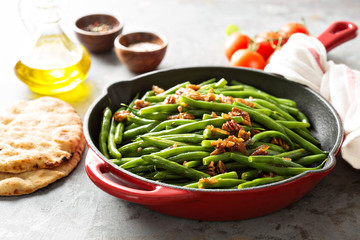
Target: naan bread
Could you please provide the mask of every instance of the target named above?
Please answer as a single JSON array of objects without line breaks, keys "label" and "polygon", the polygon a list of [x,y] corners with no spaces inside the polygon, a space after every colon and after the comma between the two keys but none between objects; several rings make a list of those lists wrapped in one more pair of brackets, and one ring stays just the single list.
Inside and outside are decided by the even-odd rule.
[{"label": "naan bread", "polygon": [[64,177],[68,175],[76,167],[80,160],[85,144],[84,136],[82,137],[78,148],[70,159],[56,167],[49,169],[41,169],[35,170],[19,173],[0,173],[0,196],[20,195],[27,194],[31,193],[52,183],[59,179]]},{"label": "naan bread", "polygon": [[65,162],[69,165],[70,160],[75,157],[76,151],[80,149],[80,145],[84,145],[82,126],[81,119],[72,106],[65,102],[53,97],[42,97],[35,100],[29,101],[21,101],[1,111],[0,112],[0,172],[13,173],[18,173],[42,169],[54,168]]}]

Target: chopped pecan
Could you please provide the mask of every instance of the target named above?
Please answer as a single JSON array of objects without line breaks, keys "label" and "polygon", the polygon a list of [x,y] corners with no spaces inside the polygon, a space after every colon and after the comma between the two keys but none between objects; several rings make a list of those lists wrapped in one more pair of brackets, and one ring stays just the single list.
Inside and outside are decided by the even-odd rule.
[{"label": "chopped pecan", "polygon": [[172,115],[167,117],[168,120],[175,119],[195,119],[195,116],[191,114],[187,113],[178,113],[180,114]]},{"label": "chopped pecan", "polygon": [[155,85],[154,86],[153,84],[152,89],[156,95],[157,95],[164,92],[164,89],[159,87]]},{"label": "chopped pecan", "polygon": [[114,120],[118,122],[121,122],[127,119],[127,115],[128,116],[132,114],[128,111],[126,110],[120,110],[122,111],[115,112],[114,115]]},{"label": "chopped pecan", "polygon": [[140,109],[146,107],[150,105],[150,103],[144,100],[139,100],[139,99],[135,101],[134,105],[134,109]]},{"label": "chopped pecan", "polygon": [[176,99],[175,95],[170,95],[166,97],[164,101],[165,104],[172,104],[176,103],[177,99]]},{"label": "chopped pecan", "polygon": [[251,126],[251,122],[249,114],[247,112],[240,110],[242,109],[236,108],[232,108],[232,112],[228,114],[231,116],[229,117],[236,116],[241,116],[243,119],[242,124],[246,125],[247,126]]},{"label": "chopped pecan", "polygon": [[211,161],[207,167],[206,173],[210,175],[211,176],[215,176],[216,174],[215,169],[216,171],[216,168],[213,161]]},{"label": "chopped pecan", "polygon": [[236,98],[235,101],[250,107],[253,108],[255,108],[256,104],[252,102],[245,100],[241,98]]},{"label": "chopped pecan", "polygon": [[260,155],[268,155],[267,149],[270,147],[267,145],[262,145],[258,147],[257,147],[255,151],[251,154],[251,156]]},{"label": "chopped pecan", "polygon": [[219,139],[216,141],[211,142],[211,147],[212,145],[215,149],[214,151],[210,153],[210,155],[214,155],[226,152],[226,150],[229,151],[237,151],[242,152],[242,153],[247,155],[247,153],[246,146],[248,142],[243,142],[245,141],[241,138],[237,138],[233,135],[230,135],[227,139],[221,140],[223,139]]},{"label": "chopped pecan", "polygon": [[251,132],[251,136],[253,136],[261,132],[260,130],[256,129],[252,129]]},{"label": "chopped pecan", "polygon": [[288,151],[289,149],[290,151],[290,147],[286,142],[279,138],[274,137],[272,138],[271,139],[271,143],[277,145],[278,145],[284,148],[284,150]]},{"label": "chopped pecan", "polygon": [[242,130],[239,130],[238,134],[238,138],[241,138],[245,141],[247,141],[251,139],[251,134],[250,132],[246,132],[244,129],[240,129]]},{"label": "chopped pecan", "polygon": [[205,127],[207,128],[205,129],[210,129],[213,136],[217,134],[216,133],[222,134],[225,135],[230,135],[230,133],[229,132],[219,128],[215,128],[213,125],[209,125]]},{"label": "chopped pecan", "polygon": [[212,102],[213,101],[216,99],[216,95],[213,93],[209,93],[203,96],[203,98],[204,101]]},{"label": "chopped pecan", "polygon": [[219,97],[218,98],[219,102],[224,103],[230,104],[234,103],[235,99],[231,96],[225,96],[221,94],[217,96]]},{"label": "chopped pecan", "polygon": [[217,116],[218,115],[214,112],[211,113],[211,118],[216,118]]},{"label": "chopped pecan", "polygon": [[231,120],[226,122],[222,125],[222,129],[230,132],[236,132],[244,128],[234,120]]},{"label": "chopped pecan", "polygon": [[200,89],[202,87],[200,85],[190,84],[189,84],[185,86],[187,87],[185,88],[189,88],[196,91]]},{"label": "chopped pecan", "polygon": [[225,164],[220,160],[217,165],[216,168],[216,174],[221,174],[227,172],[227,170]]}]

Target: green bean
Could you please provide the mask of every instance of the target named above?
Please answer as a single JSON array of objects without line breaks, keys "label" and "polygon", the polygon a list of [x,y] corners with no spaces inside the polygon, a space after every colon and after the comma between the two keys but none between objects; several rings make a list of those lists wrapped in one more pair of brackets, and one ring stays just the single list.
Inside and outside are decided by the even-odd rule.
[{"label": "green bean", "polygon": [[205,81],[197,85],[203,86],[213,83],[216,81],[216,78],[212,78],[210,79]]},{"label": "green bean", "polygon": [[119,122],[116,126],[115,133],[114,142],[117,144],[121,144],[122,142],[123,134],[125,126],[126,125],[122,122]]},{"label": "green bean", "polygon": [[289,113],[294,116],[295,115],[300,111],[296,108],[291,106],[289,106],[285,104],[280,104],[279,106],[283,109]]},{"label": "green bean", "polygon": [[133,129],[139,127],[140,127],[140,125],[133,123],[128,124],[130,125],[125,126],[124,132],[125,131],[129,131],[127,130]]},{"label": "green bean", "polygon": [[133,123],[134,123],[141,126],[142,125],[144,125],[156,122],[156,120],[148,119],[139,117],[132,115],[128,115],[127,118],[128,122]]},{"label": "green bean", "polygon": [[276,104],[263,99],[251,99],[250,101],[265,107],[274,111],[287,120],[291,120],[292,121],[296,119],[289,114],[289,113],[284,110],[279,106]]},{"label": "green bean", "polygon": [[257,91],[256,91],[248,89],[249,90],[237,91],[223,91],[222,94],[226,96],[231,96],[237,98],[249,98],[247,97],[259,98],[264,99],[270,102],[276,103],[276,101],[268,96],[270,95],[263,92]]},{"label": "green bean", "polygon": [[[121,144],[122,142],[122,138],[125,126],[126,125],[122,122],[119,122],[116,126],[115,131],[114,142],[117,144]],[[115,114],[120,111],[125,110],[125,107],[122,107],[118,109],[114,114]]]},{"label": "green bean", "polygon": [[164,180],[177,179],[181,179],[185,178],[181,175],[175,174],[173,172],[166,170],[164,171],[158,171],[153,177],[153,179],[157,180],[166,181]]},{"label": "green bean", "polygon": [[155,96],[149,96],[145,97],[145,99],[144,100],[151,103],[154,102],[163,102],[166,98],[168,96],[161,95],[157,95]]},{"label": "green bean", "polygon": [[290,149],[294,149],[294,145],[292,141],[291,141],[289,137],[282,133],[277,131],[269,130],[268,131],[264,131],[257,134],[252,137],[252,142],[256,142],[261,140],[265,138],[273,138],[271,137],[279,138],[286,142],[289,145]]},{"label": "green bean", "polygon": [[196,120],[188,119],[173,119],[171,120],[167,120],[162,122],[150,131],[151,132],[155,132],[163,130],[167,126],[171,125],[172,126],[177,126],[188,123],[196,122]]},{"label": "green bean", "polygon": [[216,165],[219,161],[226,162],[231,161],[231,157],[230,152],[225,152],[227,153],[217,154],[218,155],[213,155],[206,157],[203,158],[203,165],[208,165],[213,161]]},{"label": "green bean", "polygon": [[136,99],[137,100],[139,96],[139,92],[137,93],[136,94],[127,107],[127,111],[128,110],[132,109],[135,104]]},{"label": "green bean", "polygon": [[306,123],[309,123],[309,121],[305,114],[299,111],[296,115],[295,118],[299,121]]},{"label": "green bean", "polygon": [[209,156],[210,153],[205,151],[196,151],[192,152],[187,152],[179,154],[175,156],[168,157],[167,159],[178,163],[181,163],[185,161],[201,160],[206,157]]},{"label": "green bean", "polygon": [[118,149],[121,154],[124,155],[125,155],[132,152],[138,151],[139,148],[143,148],[148,147],[151,145],[148,143],[144,143],[144,141],[135,141],[137,142],[132,142],[122,146]]},{"label": "green bean", "polygon": [[258,146],[264,145],[268,146],[270,150],[273,150],[281,153],[286,151],[285,150],[282,146],[281,148],[281,146],[270,143],[258,141],[253,143],[252,144],[251,146],[255,148],[260,147]]},{"label": "green bean", "polygon": [[217,178],[212,178],[206,179],[208,178],[202,178],[204,179],[200,179],[198,184],[198,188],[202,189],[213,188],[230,188],[246,182],[246,180],[240,179],[235,179],[229,178],[231,179],[223,178],[225,179],[221,178],[215,179]]},{"label": "green bean", "polygon": [[160,148],[156,147],[147,147],[145,148],[139,148],[137,151],[129,153],[124,156],[129,157],[140,157],[140,156],[153,153],[161,151],[160,150]]},{"label": "green bean", "polygon": [[281,181],[286,179],[288,177],[282,176],[277,176],[273,177],[270,177],[258,178],[248,182],[242,183],[238,185],[238,189],[240,189],[252,187],[258,186]]},{"label": "green bean", "polygon": [[179,88],[185,88],[186,86],[187,85],[191,83],[188,81],[181,83],[174,86],[166,90],[162,93],[158,95],[166,95],[175,93]]},{"label": "green bean", "polygon": [[172,134],[160,136],[162,137],[160,138],[172,140],[176,140],[180,142],[191,143],[195,144],[197,143],[201,143],[202,139],[203,141],[203,136],[198,134],[194,134],[196,133],[192,134]]},{"label": "green bean", "polygon": [[189,168],[193,168],[198,166],[201,165],[201,161],[199,160],[194,160],[192,161],[185,162],[184,161],[183,166],[185,166]]},{"label": "green bean", "polygon": [[[238,179],[238,176],[236,172],[235,171],[232,171],[228,172],[221,174],[216,175],[211,178],[215,179]],[[191,184],[184,185],[184,187],[193,188],[198,188],[198,182],[193,182],[195,183],[189,183]]]},{"label": "green bean", "polygon": [[295,162],[304,166],[309,166],[315,163],[318,163],[324,161],[327,157],[327,155],[325,154],[315,154],[313,155],[305,156],[298,159]]},{"label": "green bean", "polygon": [[[211,151],[211,149],[202,147],[200,146],[180,146],[182,147],[170,148],[171,149],[168,148],[156,153],[151,154],[148,156],[157,155],[165,158],[187,152],[200,151]],[[145,162],[141,159],[143,158],[137,158],[124,164],[121,167],[125,169],[133,167],[144,164]]]},{"label": "green bean", "polygon": [[173,113],[178,111],[178,108],[179,104],[163,104],[159,105],[154,105],[143,108],[141,108],[139,112],[140,116],[142,115],[151,114],[156,112],[169,113]]},{"label": "green bean", "polygon": [[127,170],[133,173],[148,172],[156,172],[156,166],[154,165],[140,165],[142,166],[137,166],[129,169]]},{"label": "green bean", "polygon": [[109,154],[108,153],[108,148],[107,143],[109,135],[110,129],[110,125],[112,114],[111,109],[108,107],[107,106],[104,110],[103,115],[99,137],[99,149],[100,151],[105,157],[110,158]]},{"label": "green bean", "polygon": [[127,162],[136,159],[132,157],[126,158],[128,157],[123,157],[120,159],[110,159],[110,161],[119,166]]},{"label": "green bean", "polygon": [[[202,120],[195,122],[181,125],[173,129],[160,131],[158,132],[152,132],[145,135],[150,136],[157,136],[162,135],[177,134],[193,132],[193,131],[203,129],[208,125],[213,125],[214,127],[218,127],[220,126],[227,121],[226,119],[219,117],[221,118],[216,118],[212,119]],[[233,117],[232,119],[240,123],[243,121],[242,117]]]},{"label": "green bean", "polygon": [[151,144],[149,145],[155,146],[162,149],[170,147],[183,146],[189,145],[184,143],[171,140],[169,140],[158,137],[141,136],[140,138],[146,143]]},{"label": "green bean", "polygon": [[281,124],[290,129],[297,128],[308,128],[311,126],[309,125],[311,124],[302,122],[294,121],[287,121],[277,120],[277,122]]},{"label": "green bean", "polygon": [[261,171],[257,170],[258,169],[254,169],[246,171],[241,174],[241,179],[249,181],[257,178],[261,177]]},{"label": "green bean", "polygon": [[121,154],[118,150],[115,141],[115,136],[116,126],[116,122],[114,118],[112,116],[111,120],[109,132],[108,137],[108,151],[110,155],[110,157],[116,158],[117,159],[121,159],[122,155]]},{"label": "green bean", "polygon": [[324,152],[321,150],[313,144],[309,142],[294,132],[289,129],[285,127],[284,128],[286,133],[289,137],[292,140],[297,143],[303,148],[315,154],[321,154]]},{"label": "green bean", "polygon": [[170,171],[183,176],[189,178],[197,180],[203,178],[209,177],[209,175],[200,171],[198,171],[194,169],[185,167],[177,163],[168,160],[162,157],[155,155],[146,155],[141,157],[143,160],[158,167],[163,168]]},{"label": "green bean", "polygon": [[223,133],[221,132],[214,132],[210,129],[204,129],[203,135],[203,139],[211,139],[226,138],[230,135],[228,134]]},{"label": "green bean", "polygon": [[242,164],[237,162],[227,162],[226,161],[225,166],[228,172],[229,171],[236,171],[243,170],[248,168],[248,166]]},{"label": "green bean", "polygon": [[301,157],[305,156],[309,154],[309,152],[304,149],[300,148],[302,149],[297,149],[290,151],[285,152],[275,155],[276,157],[291,158],[292,160],[297,159]]},{"label": "green bean", "polygon": [[126,140],[131,139],[140,134],[144,134],[148,132],[158,124],[159,123],[155,122],[153,123],[137,127],[124,132],[123,135],[123,139]]},{"label": "green bean", "polygon": [[244,155],[233,152],[232,154],[231,152],[231,158],[236,161],[248,166],[251,167],[268,172],[274,172],[280,175],[285,176],[290,176],[297,175],[306,171],[312,170],[316,170],[321,169],[322,165],[317,166],[319,167],[313,168],[304,168],[306,167],[301,168],[289,167],[290,168],[281,167],[277,167],[272,165],[261,163],[259,163],[249,162],[246,156],[245,155],[246,159],[244,159]]},{"label": "green bean", "polygon": [[[206,109],[214,111],[216,111],[231,112],[234,107],[234,105],[222,103],[214,103],[202,101],[194,100],[184,96],[181,96],[181,101],[191,106],[197,107],[202,109]],[[277,124],[274,120],[267,116],[263,114],[259,113],[255,110],[250,108],[246,108],[242,106],[238,106],[240,109],[243,108],[242,110],[248,112],[248,113],[253,121],[254,120],[261,124],[270,129],[272,129],[285,133],[285,132],[282,125],[278,123]],[[235,104],[237,103],[236,101]]]},{"label": "green bean", "polygon": [[150,96],[153,96],[155,94],[153,90],[148,90],[150,91],[146,91],[145,93],[141,98],[141,100],[145,100],[146,102],[146,98]]},{"label": "green bean", "polygon": [[267,156],[258,155],[256,156],[251,156],[248,158],[249,162],[260,163],[268,163],[272,164],[281,165],[287,167],[296,167],[301,168],[305,166],[303,166],[294,162],[290,161],[280,157],[272,156],[267,155]]}]

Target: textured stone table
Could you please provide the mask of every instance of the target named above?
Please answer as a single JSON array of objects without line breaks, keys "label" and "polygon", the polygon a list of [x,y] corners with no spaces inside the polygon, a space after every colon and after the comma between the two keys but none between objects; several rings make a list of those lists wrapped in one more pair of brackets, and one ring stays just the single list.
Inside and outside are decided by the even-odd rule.
[{"label": "textured stone table", "polygon": [[[280,239],[359,239],[360,211],[360,171],[354,170],[338,156],[338,162],[334,170],[303,198],[287,208],[266,216],[248,220],[225,222],[205,222],[175,218],[154,212],[142,206],[121,200],[107,194],[98,188],[90,181],[85,172],[83,158],[78,167],[68,177],[58,181],[45,188],[27,196],[11,197],[0,197],[0,239],[122,239],[126,240],[181,239],[201,240],[206,239],[267,239],[271,240]],[[176,0],[172,1],[160,0],[128,1],[120,0],[86,1],[73,1],[67,6],[63,21],[64,29],[73,37],[71,26],[74,17],[88,11],[118,11],[126,20],[125,33],[139,30],[160,32],[168,37],[170,44],[164,60],[158,69],[194,66],[229,66],[222,52],[226,26],[232,23],[237,24],[245,32],[252,35],[265,30],[278,29],[283,23],[304,19],[311,33],[317,36],[333,22],[340,20],[349,20],[360,26],[360,2],[356,0],[303,1],[231,0]],[[17,14],[16,1],[1,1],[0,18],[3,25],[0,41],[2,49],[0,55],[0,106],[10,104],[15,101],[33,99],[38,97],[16,78],[13,69],[20,47],[28,38],[27,34]],[[84,85],[88,90],[88,95],[82,95],[74,100],[65,99],[74,106],[83,118],[88,107],[100,94],[106,85],[116,81],[126,80],[136,75],[127,70],[117,59],[114,52],[106,54],[92,55],[92,64],[87,81]],[[343,63],[355,69],[360,69],[360,42],[357,38],[331,51],[327,57],[337,63]]]}]

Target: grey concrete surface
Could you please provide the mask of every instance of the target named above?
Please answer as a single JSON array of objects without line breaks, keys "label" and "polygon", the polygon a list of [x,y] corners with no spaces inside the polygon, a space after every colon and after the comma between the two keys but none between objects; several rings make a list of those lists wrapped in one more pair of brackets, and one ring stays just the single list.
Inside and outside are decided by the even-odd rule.
[{"label": "grey concrete surface", "polygon": [[[351,240],[360,239],[360,171],[352,169],[339,155],[336,168],[302,199],[288,207],[272,214],[254,219],[226,222],[212,222],[189,220],[167,216],[150,210],[140,205],[123,201],[107,194],[95,186],[86,175],[83,158],[77,168],[68,176],[30,195],[15,197],[0,197],[0,239],[12,240],[16,239],[119,239],[123,240],[184,239],[199,240],[210,239],[245,240],[256,239],[277,240],[294,239],[317,240],[340,239]],[[124,17],[126,22],[124,32],[142,31],[153,31],[165,34],[169,40],[169,48],[159,69],[194,66],[229,66],[222,49],[227,24],[236,24],[245,32],[251,35],[267,30],[278,29],[283,23],[304,19],[311,33],[317,36],[334,21],[349,20],[360,26],[360,0],[332,0],[324,1],[310,0],[296,1],[276,0],[272,1],[262,0],[134,0],[130,1],[118,0],[81,0],[68,2],[62,23],[69,36],[74,37],[71,27],[74,17],[88,11],[116,11]],[[0,19],[3,25],[0,40],[1,45],[0,60],[0,106],[4,106],[18,100],[34,99],[38,96],[30,92],[26,86],[15,77],[13,67],[21,51],[21,45],[30,39],[17,14],[17,1],[2,0],[0,11]],[[136,75],[127,70],[117,59],[114,52],[104,54],[92,55],[92,66],[84,86],[88,91],[88,95],[80,95],[74,100],[65,99],[72,104],[83,118],[91,103],[100,95],[105,85],[118,81],[128,79]],[[360,70],[360,40],[355,39],[338,47],[330,52],[328,58],[338,63],[343,63],[354,69]]]}]

